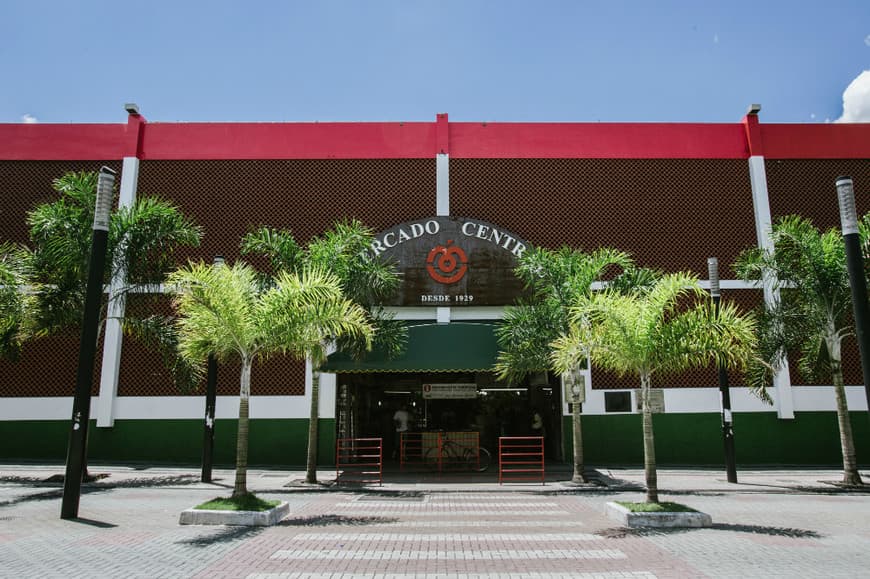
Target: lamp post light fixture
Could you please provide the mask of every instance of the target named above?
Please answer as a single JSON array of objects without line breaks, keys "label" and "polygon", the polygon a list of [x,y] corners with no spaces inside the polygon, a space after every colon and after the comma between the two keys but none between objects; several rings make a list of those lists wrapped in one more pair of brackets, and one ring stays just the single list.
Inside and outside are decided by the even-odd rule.
[{"label": "lamp post light fixture", "polygon": [[[724,365],[720,363],[718,367],[718,376],[721,404],[721,414],[727,481],[733,483],[737,483],[735,449],[730,394],[727,372]],[[715,256],[707,259],[711,298],[714,304],[715,314],[718,319],[721,299],[721,294],[718,267],[718,260]]]},{"label": "lamp post light fixture", "polygon": [[581,419],[581,405],[585,397],[585,376],[577,369],[572,369],[562,374],[563,387],[567,390],[566,395],[570,394],[569,402],[571,406],[572,418],[573,469],[572,483],[579,484],[587,482],[583,467],[583,453]]},{"label": "lamp post light fixture", "polygon": [[868,336],[868,323],[870,323],[870,311],[868,311],[868,300],[863,257],[861,252],[857,214],[854,195],[853,180],[848,176],[839,176],[835,183],[838,195],[842,234],[845,247],[846,261],[851,290],[857,342],[858,342],[865,388],[865,395],[870,407],[870,347],[870,336]]},{"label": "lamp post light fixture", "polygon": [[61,511],[61,519],[77,519],[81,487],[87,451],[87,435],[90,413],[91,393],[97,344],[106,250],[108,241],[109,220],[113,201],[113,191],[116,172],[107,167],[101,167],[97,187],[92,240],[81,334],[77,379],[74,397]]},{"label": "lamp post light fixture", "polygon": [[[209,354],[207,362],[207,373],[206,396],[204,427],[202,459],[201,482],[212,482],[212,475],[216,406],[217,370],[217,362],[214,354]],[[224,256],[218,255],[213,258],[213,265],[217,267],[225,265]]]}]

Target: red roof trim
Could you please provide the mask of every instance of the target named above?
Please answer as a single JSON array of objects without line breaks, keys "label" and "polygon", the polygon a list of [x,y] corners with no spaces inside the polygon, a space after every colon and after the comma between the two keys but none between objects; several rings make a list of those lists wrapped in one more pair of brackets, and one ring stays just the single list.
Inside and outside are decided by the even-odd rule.
[{"label": "red roof trim", "polygon": [[432,158],[435,153],[435,123],[272,123],[252,124],[206,123],[172,124],[149,123],[145,126],[142,159],[290,159],[371,158]]},{"label": "red roof trim", "polygon": [[742,126],[737,124],[580,123],[451,123],[451,158],[468,158],[748,158],[748,150]]},{"label": "red roof trim", "polygon": [[852,124],[829,123],[829,124],[760,124],[765,158],[778,159],[870,159],[870,123]]},{"label": "red roof trim", "polygon": [[[435,122],[397,123],[160,123],[130,122],[126,124],[0,124],[0,160],[117,160],[137,149],[142,160],[295,159],[350,159],[433,158],[439,146],[448,147],[451,158],[702,158],[729,159],[747,158],[750,154],[745,123],[722,124],[632,123],[453,123]],[[766,158],[870,158],[870,124],[759,124],[758,129]]]},{"label": "red roof trim", "polygon": [[126,124],[70,124],[66,125],[44,124],[0,124],[0,160],[109,160],[122,159]]}]

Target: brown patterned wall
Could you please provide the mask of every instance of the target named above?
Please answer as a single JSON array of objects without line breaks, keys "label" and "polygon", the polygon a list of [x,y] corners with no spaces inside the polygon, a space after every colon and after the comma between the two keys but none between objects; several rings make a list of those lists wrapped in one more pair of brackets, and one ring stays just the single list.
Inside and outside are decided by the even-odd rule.
[{"label": "brown patterned wall", "polygon": [[[16,243],[25,243],[29,238],[25,215],[37,204],[57,200],[58,194],[52,189],[52,181],[69,171],[98,171],[101,166],[106,165],[119,172],[122,165],[118,162],[90,161],[68,162],[40,161],[0,161],[0,241],[10,241]],[[75,388],[77,367],[79,338],[76,332],[43,338],[30,342],[23,351],[19,360],[14,362],[0,358],[0,396],[28,397],[33,396],[72,396]],[[94,376],[93,394],[97,394],[101,361],[98,355]]]},{"label": "brown patterned wall", "polygon": [[514,232],[531,243],[553,248],[565,244],[590,250],[602,246],[611,246],[630,252],[638,263],[670,271],[689,270],[706,278],[706,258],[718,256],[722,279],[733,278],[729,267],[740,250],[755,244],[754,218],[747,163],[742,160],[502,159],[451,159],[450,174],[451,210],[454,214],[488,220]]},{"label": "brown patterned wall", "polygon": [[[707,256],[719,256],[722,279],[734,278],[729,266],[741,249],[755,245],[755,230],[747,163],[742,160],[507,159],[453,159],[450,167],[451,213],[493,222],[536,244],[554,248],[564,244],[590,249],[607,244],[631,252],[639,263],[672,271],[688,269],[705,279]],[[188,252],[191,258],[210,260],[216,253],[237,259],[239,238],[255,225],[290,228],[301,242],[325,230],[338,219],[356,217],[376,230],[435,214],[435,164],[433,160],[262,160],[254,161],[145,161],[140,168],[139,193],[169,198],[207,230],[202,247]],[[870,190],[870,164],[866,161],[766,161],[773,216],[800,211],[825,227],[838,225],[833,178],[846,172],[855,178],[860,212],[870,210],[864,191]],[[55,337],[31,344],[18,364],[0,360],[0,380],[6,396],[70,396],[75,373],[77,337]],[[97,170],[104,162],[15,162],[0,162],[3,201],[0,205],[0,228],[4,240],[26,241],[25,214],[34,204],[54,199],[50,181],[70,170]],[[134,340],[125,339],[119,388],[123,396],[179,394],[157,356]],[[304,394],[302,363],[278,356],[255,368],[252,383],[253,394]],[[715,374],[700,372],[663,380],[669,386],[715,386]],[[238,365],[226,364],[221,366],[219,388],[223,395],[238,392]],[[592,382],[596,388],[636,387],[632,378],[617,379],[597,370]],[[846,383],[860,383],[860,365],[852,351],[846,353]],[[757,304],[757,291],[727,292],[726,296],[748,306]],[[818,202],[820,193],[831,197],[829,205]],[[118,162],[106,164],[120,170]],[[802,381],[793,371],[795,384]]]},{"label": "brown patterned wall", "polygon": [[[262,225],[291,229],[301,243],[329,228],[336,221],[354,216],[377,231],[404,220],[433,215],[435,211],[435,160],[375,160],[146,161],[141,163],[138,195],[157,195],[178,205],[184,213],[206,228],[202,247],[185,252],[185,257],[210,261],[215,254],[223,254],[231,261],[237,259],[240,239],[250,229]],[[67,396],[73,393],[78,347],[78,337],[57,337],[30,344],[17,364],[0,360],[0,382],[5,396]],[[61,163],[53,162],[0,162],[0,178],[4,199],[0,209],[0,228],[4,239],[20,242],[27,241],[25,214],[35,204],[55,199],[50,182],[70,170],[98,170],[102,162]],[[179,395],[159,356],[132,338],[125,338],[119,378],[119,396]],[[252,395],[304,395],[304,363],[287,357],[277,356],[255,365],[252,377]],[[219,367],[219,394],[238,394],[240,364],[227,362]],[[95,394],[98,388],[99,367],[95,373]],[[119,171],[121,163],[104,163]],[[169,312],[166,303],[154,312]]]},{"label": "brown patterned wall", "polygon": [[146,161],[141,164],[139,186],[140,193],[156,194],[170,198],[206,229],[201,248],[191,253],[194,257],[210,261],[215,254],[221,254],[232,260],[237,258],[240,239],[247,232],[262,225],[290,229],[301,243],[330,228],[336,221],[347,218],[357,218],[376,231],[407,220],[435,214],[435,160],[258,160],[253,161]]},{"label": "brown patterned wall", "polygon": [[[765,164],[772,217],[773,221],[790,214],[798,214],[808,218],[820,229],[840,228],[839,209],[835,181],[840,175],[849,175],[854,179],[856,207],[860,216],[870,211],[870,160],[853,159],[845,160],[775,160],[767,159]],[[850,336],[843,343],[843,362],[844,380],[847,385],[863,384],[859,350],[855,338]],[[798,373],[795,361],[790,359],[791,380],[795,384],[813,384]]]}]

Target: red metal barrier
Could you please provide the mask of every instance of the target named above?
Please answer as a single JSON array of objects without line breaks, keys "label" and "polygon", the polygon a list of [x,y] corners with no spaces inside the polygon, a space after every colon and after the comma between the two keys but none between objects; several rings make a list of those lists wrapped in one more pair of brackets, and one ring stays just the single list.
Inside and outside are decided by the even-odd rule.
[{"label": "red metal barrier", "polygon": [[336,440],[336,481],[340,483],[346,482],[365,483],[372,483],[376,482],[381,486],[383,478],[383,438],[348,438]]},{"label": "red metal barrier", "polygon": [[544,451],[544,437],[531,437],[499,437],[499,485],[507,479],[515,481],[539,481],[543,484],[545,480]]},{"label": "red metal barrier", "polygon": [[479,446],[479,432],[473,431],[437,432],[424,432],[402,433],[400,443],[400,463],[402,470],[428,470],[441,472],[479,472],[485,470],[489,465],[490,454]]}]

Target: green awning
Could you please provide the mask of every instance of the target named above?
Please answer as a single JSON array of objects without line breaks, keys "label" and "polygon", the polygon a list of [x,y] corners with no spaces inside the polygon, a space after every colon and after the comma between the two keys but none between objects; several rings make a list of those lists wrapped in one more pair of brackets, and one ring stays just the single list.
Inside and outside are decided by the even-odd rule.
[{"label": "green awning", "polygon": [[492,371],[499,350],[494,332],[495,325],[484,323],[413,324],[408,326],[408,341],[404,354],[389,360],[382,352],[372,351],[361,361],[355,360],[349,355],[339,351],[330,356],[321,371],[337,373],[396,372],[477,372]]}]

